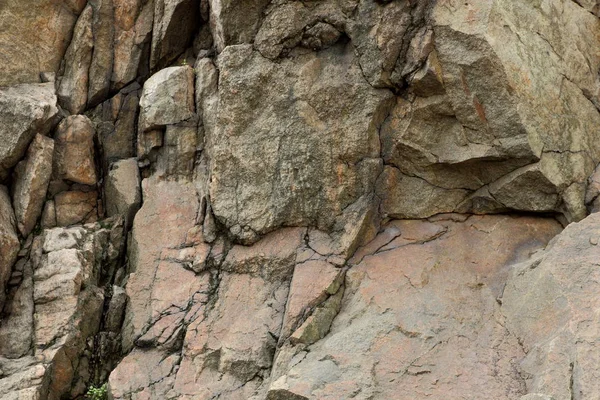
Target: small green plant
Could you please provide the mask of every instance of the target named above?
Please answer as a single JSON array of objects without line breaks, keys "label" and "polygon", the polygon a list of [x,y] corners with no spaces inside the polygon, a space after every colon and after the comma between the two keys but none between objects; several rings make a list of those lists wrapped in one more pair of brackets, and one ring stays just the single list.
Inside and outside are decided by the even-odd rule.
[{"label": "small green plant", "polygon": [[185,58],[181,61],[181,65],[183,66],[187,66],[188,64],[187,58]]},{"label": "small green plant", "polygon": [[107,398],[107,388],[106,383],[101,386],[97,387],[93,385],[89,388],[86,394],[86,399],[91,400],[106,400]]}]

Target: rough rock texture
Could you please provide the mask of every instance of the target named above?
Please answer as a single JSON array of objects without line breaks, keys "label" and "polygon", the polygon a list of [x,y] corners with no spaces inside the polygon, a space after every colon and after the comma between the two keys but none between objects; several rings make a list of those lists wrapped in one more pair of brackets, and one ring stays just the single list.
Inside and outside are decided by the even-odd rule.
[{"label": "rough rock texture", "polygon": [[308,53],[295,59],[274,63],[264,58],[250,46],[228,46],[219,57],[219,104],[214,128],[208,131],[211,176],[210,191],[212,210],[217,218],[241,240],[249,242],[279,226],[294,225],[312,225],[329,231],[343,210],[374,190],[374,182],[382,167],[379,152],[378,128],[385,118],[392,97],[389,91],[373,89],[365,80],[349,46],[338,46],[318,54]]},{"label": "rough rock texture", "polygon": [[24,257],[16,281],[16,290],[8,306],[12,313],[0,323],[0,350],[3,356],[0,360],[0,368],[4,372],[0,379],[0,396],[4,399],[26,400],[72,398],[82,394],[90,383],[93,372],[94,342],[90,339],[100,330],[104,297],[104,292],[98,286],[104,269],[115,262],[119,254],[123,226],[115,224],[105,228],[95,225],[68,229],[60,228],[45,231],[33,241],[30,252]]},{"label": "rough rock texture", "polygon": [[52,0],[0,1],[0,245],[0,398],[52,400],[81,397],[88,387],[105,385],[111,400],[438,399],[599,399],[594,263],[599,217],[586,215],[600,210],[600,20],[597,0],[318,0]]},{"label": "rough rock texture", "polygon": [[0,62],[3,66],[0,76],[0,87],[22,83],[35,83],[40,82],[40,73],[47,72],[56,72],[60,65],[62,57],[70,41],[73,27],[78,15],[86,5],[84,0],[4,0],[0,9],[0,18],[3,22],[0,28]]},{"label": "rough rock texture", "polygon": [[13,189],[13,205],[17,222],[18,229],[23,237],[27,237],[34,227],[41,214],[52,172],[52,164],[54,149],[54,141],[50,138],[42,136],[38,134],[34,139],[30,145],[25,159],[19,163],[15,169],[15,183]]},{"label": "rough rock texture", "polygon": [[124,217],[126,227],[131,227],[134,217],[141,205],[141,186],[139,169],[136,160],[132,158],[113,163],[110,168],[105,186],[105,191],[104,195],[106,204],[106,212],[108,217],[120,215]]},{"label": "rough rock texture", "polygon": [[4,289],[10,275],[12,267],[16,260],[19,251],[20,245],[17,233],[16,221],[9,196],[6,187],[0,185],[0,248],[2,251],[0,254],[0,310],[4,305],[5,294]]},{"label": "rough rock texture", "polygon": [[46,135],[55,125],[58,121],[59,115],[54,87],[53,83],[27,84],[4,88],[0,87],[0,181],[6,178],[9,169],[15,165],[24,155],[30,142],[36,134]]},{"label": "rough rock texture", "polygon": [[502,310],[506,317],[507,326],[519,339],[527,355],[521,363],[528,391],[545,394],[554,398],[593,399],[599,398],[596,361],[599,357],[596,343],[598,339],[598,325],[594,316],[597,308],[596,283],[600,215],[596,213],[579,223],[568,226],[561,235],[555,238],[544,252],[517,266],[507,284],[502,297],[503,305]]},{"label": "rough rock texture", "polygon": [[64,119],[57,128],[55,135],[55,145],[54,168],[55,178],[69,181],[86,185],[93,185],[97,182],[97,177],[94,160],[94,139],[95,131],[92,123],[87,117],[80,115],[75,116],[70,116]]},{"label": "rough rock texture", "polygon": [[75,26],[72,40],[65,56],[65,63],[63,66],[64,71],[58,89],[58,96],[61,106],[67,110],[72,114],[78,114],[84,111],[87,104],[88,96],[88,74],[92,59],[93,44],[93,34],[92,27],[93,9],[89,4],[81,14]]},{"label": "rough rock texture", "polygon": [[300,347],[293,358],[281,351],[280,357],[288,357],[289,364],[281,368],[286,372],[273,376],[268,399],[287,399],[394,398],[399,393],[407,393],[413,399],[436,398],[477,398],[514,399],[525,393],[525,384],[519,373],[518,366],[524,354],[516,337],[504,327],[505,320],[496,298],[500,296],[512,263],[525,259],[561,230],[561,226],[551,219],[520,218],[500,216],[471,217],[462,222],[455,221],[451,216],[431,222],[414,220],[393,221],[369,244],[358,251],[346,276],[343,304],[326,338],[307,348]]}]

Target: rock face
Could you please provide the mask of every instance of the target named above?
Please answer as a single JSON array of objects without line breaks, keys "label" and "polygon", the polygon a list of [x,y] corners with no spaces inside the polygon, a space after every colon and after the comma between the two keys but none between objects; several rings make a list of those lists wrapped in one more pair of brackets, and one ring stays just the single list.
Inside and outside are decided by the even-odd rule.
[{"label": "rock face", "polygon": [[[517,339],[505,326],[506,322],[496,298],[500,296],[512,263],[526,259],[562,229],[554,220],[498,216],[461,218],[457,222],[453,216],[432,221],[406,220],[392,222],[368,245],[358,251],[346,276],[343,304],[327,336],[312,346],[298,346],[297,353],[283,369],[281,376],[273,376],[267,399],[286,399],[393,398],[399,393],[410,393],[411,398],[477,398],[514,399],[525,393],[526,386],[517,369],[524,355]],[[282,351],[278,358],[289,356]],[[491,249],[502,248],[500,253]]]},{"label": "rock face", "polygon": [[[0,9],[0,18],[3,22],[0,32],[0,61],[4,66],[0,74],[0,87],[22,83],[39,83],[41,72],[57,72],[62,58],[71,38],[72,30],[78,15],[85,6],[85,1],[79,0],[45,0],[39,1],[5,0]],[[31,54],[35,57],[24,57],[23,54]]]},{"label": "rock face", "polygon": [[0,399],[51,400],[83,397],[88,388],[101,388],[114,400],[436,399],[598,399],[595,258],[600,222],[594,213],[600,209],[600,3],[595,0],[441,0],[437,1],[369,0],[52,0],[0,1],[0,211]]}]

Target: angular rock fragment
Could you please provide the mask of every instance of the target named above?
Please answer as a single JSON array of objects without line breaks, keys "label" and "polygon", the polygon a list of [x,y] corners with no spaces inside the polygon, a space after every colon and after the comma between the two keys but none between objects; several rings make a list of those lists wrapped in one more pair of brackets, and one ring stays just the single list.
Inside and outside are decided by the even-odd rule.
[{"label": "angular rock fragment", "polygon": [[36,134],[46,135],[58,122],[59,114],[53,82],[43,84],[27,84],[4,88],[0,88],[0,181],[6,178],[9,169],[15,165],[24,155],[30,142]]},{"label": "angular rock fragment", "polygon": [[133,158],[119,161],[112,164],[108,173],[104,189],[107,217],[121,215],[125,218],[125,224],[126,228],[130,228],[135,215],[141,205],[141,180],[137,160]]},{"label": "angular rock fragment", "polygon": [[67,110],[72,114],[80,114],[86,109],[88,98],[89,69],[92,61],[92,53],[94,45],[94,40],[92,27],[93,15],[93,9],[91,5],[88,5],[81,14],[78,19],[74,29],[73,38],[66,52],[64,60],[64,69],[58,89],[58,98],[61,106]]},{"label": "angular rock fragment", "polygon": [[166,66],[185,50],[192,43],[193,35],[198,30],[200,19],[200,11],[197,1],[189,0],[154,0],[154,26],[152,32],[152,40],[150,62],[150,68],[153,70]]},{"label": "angular rock fragment", "polygon": [[97,181],[97,177],[94,156],[94,141],[95,131],[91,122],[87,116],[80,115],[66,117],[58,127],[55,136],[54,174],[56,178],[86,185],[95,185]]},{"label": "angular rock fragment", "polygon": [[7,188],[0,185],[0,249],[3,249],[0,253],[0,309],[4,307],[5,290],[5,286],[10,276],[11,270],[19,252],[20,244],[17,234],[16,222]]},{"label": "angular rock fragment", "polygon": [[13,189],[13,202],[18,229],[23,237],[27,237],[34,227],[42,212],[48,186],[52,172],[52,164],[54,149],[54,141],[50,138],[38,134],[34,139],[30,145],[25,159],[18,164],[15,170],[15,181]]},{"label": "angular rock fragment", "polygon": [[54,199],[54,203],[56,216],[56,222],[57,226],[62,227],[97,221],[97,198],[98,196],[96,191],[85,192],[79,191],[67,191],[57,194]]},{"label": "angular rock fragment", "polygon": [[88,82],[87,107],[93,107],[107,98],[110,90],[114,55],[114,40],[115,28],[113,0],[89,0],[89,4],[93,10],[92,28],[94,43],[94,47],[88,74]]},{"label": "angular rock fragment", "polygon": [[192,68],[187,66],[165,68],[152,76],[145,82],[144,87],[140,101],[140,113],[139,128],[142,132],[181,122],[194,116],[195,109],[194,102],[194,72]]},{"label": "angular rock fragment", "polygon": [[154,1],[144,0],[113,0],[115,15],[114,54],[114,61],[111,80],[112,90],[118,90],[135,80],[138,76],[145,77],[149,70],[149,58],[151,37],[154,13]]}]

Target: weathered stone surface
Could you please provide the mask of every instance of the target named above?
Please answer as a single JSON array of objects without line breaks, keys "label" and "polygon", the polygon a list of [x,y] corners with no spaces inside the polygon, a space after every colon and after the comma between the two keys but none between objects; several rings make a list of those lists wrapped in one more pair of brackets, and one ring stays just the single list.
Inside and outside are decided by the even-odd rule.
[{"label": "weathered stone surface", "polygon": [[88,117],[80,115],[66,117],[59,125],[55,134],[54,174],[56,178],[86,185],[94,185],[97,181],[97,177],[94,158],[94,141],[95,131],[92,123]]},{"label": "weathered stone surface", "polygon": [[516,338],[504,327],[505,320],[496,298],[500,295],[512,264],[526,258],[562,229],[554,220],[503,216],[474,216],[461,223],[439,217],[433,222],[409,220],[391,222],[375,240],[359,251],[363,255],[353,259],[356,264],[347,273],[343,303],[329,334],[306,349],[298,348],[298,354],[290,359],[284,375],[273,377],[267,399],[280,399],[394,398],[401,392],[413,398],[476,398],[513,399],[526,393],[525,382],[518,372],[518,364],[525,355]]},{"label": "weathered stone surface", "polygon": [[10,312],[0,323],[0,337],[8,341],[2,341],[0,362],[3,373],[0,377],[0,394],[2,398],[34,400],[39,399],[57,400],[61,398],[75,398],[82,395],[91,382],[90,355],[93,351],[94,342],[92,338],[99,329],[103,305],[103,291],[97,287],[102,270],[115,263],[120,253],[119,246],[122,237],[121,226],[108,223],[108,227],[102,228],[98,225],[66,229],[62,228],[46,231],[34,240],[29,258],[24,265],[22,280],[9,308]]},{"label": "weathered stone surface", "polygon": [[87,106],[91,108],[107,98],[110,90],[114,55],[113,51],[115,28],[114,11],[113,0],[89,0],[89,5],[93,8],[92,28],[94,43],[94,48],[88,75],[88,87]]},{"label": "weathered stone surface", "polygon": [[269,4],[269,0],[251,0],[240,3],[233,0],[208,0],[210,12],[210,24],[213,37],[218,52],[221,52],[226,46],[247,43],[251,43],[259,27],[265,7]]},{"label": "weathered stone surface", "polygon": [[65,54],[64,69],[57,92],[59,101],[62,107],[69,111],[72,114],[79,114],[83,112],[87,106],[88,96],[89,71],[92,60],[92,55],[94,44],[94,40],[92,27],[93,19],[93,8],[89,4],[83,11],[79,17],[74,29],[73,38]]},{"label": "weathered stone surface", "polygon": [[125,218],[125,225],[128,229],[133,222],[133,218],[141,205],[141,182],[137,159],[131,158],[113,163],[110,168],[106,181],[104,194],[105,198],[107,217],[121,215]]},{"label": "weathered stone surface", "polygon": [[42,213],[42,209],[46,198],[46,194],[52,171],[52,164],[54,149],[54,141],[50,138],[38,134],[33,140],[28,149],[26,158],[18,164],[15,170],[13,193],[13,205],[17,222],[17,226],[22,236],[27,237],[36,224],[38,219]]},{"label": "weathered stone surface", "polygon": [[48,133],[58,121],[58,114],[57,101],[53,82],[43,84],[30,84],[4,88],[0,88],[0,180],[6,178],[8,169],[14,166],[24,155],[30,142],[37,133],[44,135]]},{"label": "weathered stone surface", "polygon": [[154,13],[154,6],[153,1],[143,0],[113,0],[115,16],[114,51],[114,61],[111,80],[113,90],[120,89],[137,78],[138,74],[143,77],[147,74],[149,67],[147,57],[149,53]]},{"label": "weathered stone surface", "polygon": [[385,117],[391,96],[390,92],[373,89],[366,83],[350,47],[338,46],[316,54],[307,54],[277,63],[267,60],[249,46],[229,46],[219,57],[219,105],[214,129],[206,131],[210,161],[210,193],[212,209],[216,217],[235,236],[245,242],[255,241],[257,236],[284,225],[315,225],[324,230],[330,230],[338,215],[362,196],[373,191],[374,182],[380,170],[378,127]]},{"label": "weathered stone surface", "polygon": [[97,221],[97,201],[98,195],[96,191],[85,192],[79,191],[66,191],[58,194],[54,197],[54,202],[56,217],[56,224],[61,227]]},{"label": "weathered stone surface", "polygon": [[143,132],[173,124],[192,118],[195,112],[194,99],[194,72],[192,68],[188,66],[165,68],[152,76],[145,82],[140,102],[140,112],[139,129]]},{"label": "weathered stone surface", "polygon": [[[184,268],[175,257],[169,255],[167,249],[180,249],[184,247],[194,247],[193,243],[186,245],[188,232],[194,227],[198,210],[200,205],[194,186],[188,183],[160,182],[145,179],[142,184],[144,204],[135,217],[132,234],[130,256],[131,260],[130,264],[131,272],[125,289],[130,299],[127,308],[123,337],[124,349],[130,349],[136,341],[163,318],[163,313],[168,312],[164,317],[175,316],[182,320],[192,295],[202,286],[205,279]],[[169,320],[171,327],[177,328],[175,321]],[[156,336],[145,340],[156,340]],[[170,306],[176,307],[169,313]],[[157,336],[162,334],[159,330]],[[168,218],[163,218],[168,213]]]},{"label": "weathered stone surface", "polygon": [[194,36],[199,26],[200,19],[198,1],[190,0],[154,0],[154,27],[152,31],[152,40],[150,64],[150,68],[153,70],[166,66],[191,45]]},{"label": "weathered stone surface", "polygon": [[594,294],[597,290],[597,268],[600,214],[594,213],[579,223],[570,225],[550,243],[547,249],[515,269],[504,290],[502,310],[506,317],[507,326],[519,339],[527,355],[520,365],[527,378],[527,391],[551,396],[556,399],[567,398],[598,399],[597,361],[599,356],[596,344],[599,328],[595,316],[597,298]]},{"label": "weathered stone surface", "polygon": [[0,309],[3,308],[5,295],[4,289],[10,275],[12,267],[17,258],[20,246],[19,240],[17,236],[17,230],[15,216],[6,187],[0,185],[0,248],[3,250],[0,253]]},{"label": "weathered stone surface", "polygon": [[[0,28],[0,62],[3,66],[0,76],[0,86],[7,86],[22,83],[40,83],[40,72],[56,72],[60,65],[61,60],[71,38],[72,30],[78,15],[85,6],[85,1],[79,0],[62,0],[58,1],[50,0],[4,0],[0,9],[0,18],[3,22]],[[33,57],[23,56],[29,54]]]}]

